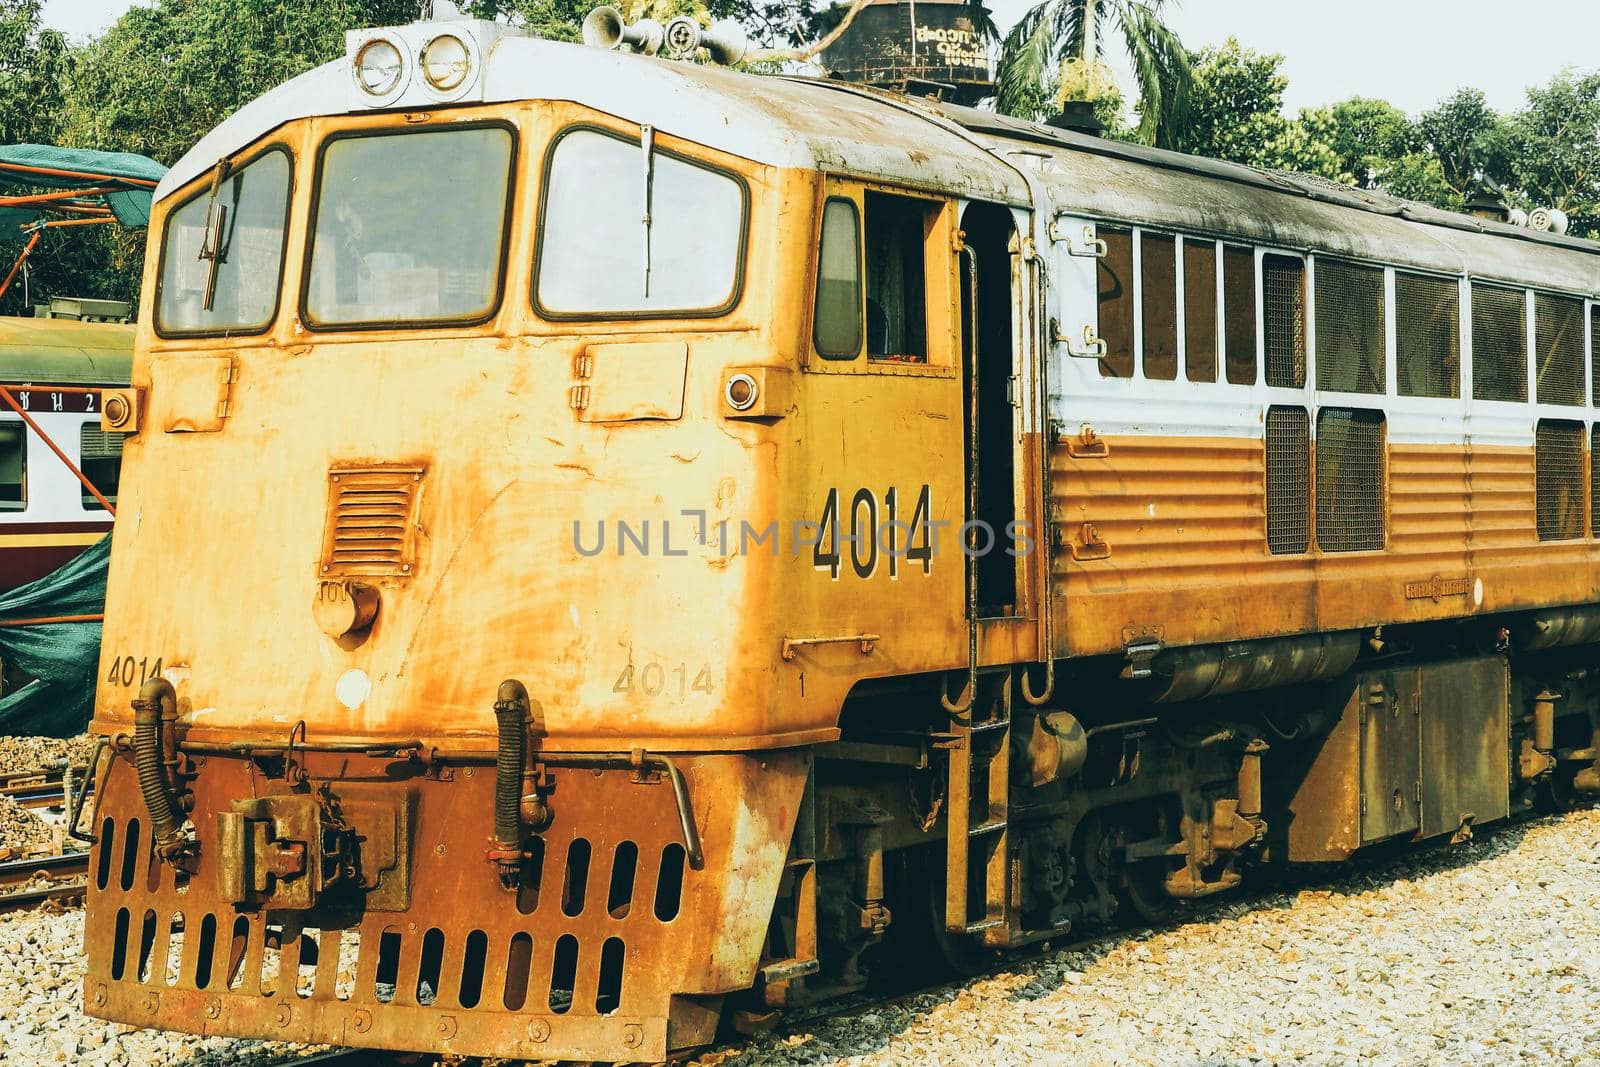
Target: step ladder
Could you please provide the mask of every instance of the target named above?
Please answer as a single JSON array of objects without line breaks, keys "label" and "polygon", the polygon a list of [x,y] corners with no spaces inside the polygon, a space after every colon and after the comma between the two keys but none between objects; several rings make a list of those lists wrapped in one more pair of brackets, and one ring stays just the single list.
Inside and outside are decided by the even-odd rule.
[{"label": "step ladder", "polygon": [[984,939],[996,943],[1004,941],[1010,878],[1008,817],[1012,680],[1010,671],[978,674],[977,690],[965,722],[955,717],[939,745],[948,750],[947,813],[946,928],[953,933],[976,934],[995,931]]}]

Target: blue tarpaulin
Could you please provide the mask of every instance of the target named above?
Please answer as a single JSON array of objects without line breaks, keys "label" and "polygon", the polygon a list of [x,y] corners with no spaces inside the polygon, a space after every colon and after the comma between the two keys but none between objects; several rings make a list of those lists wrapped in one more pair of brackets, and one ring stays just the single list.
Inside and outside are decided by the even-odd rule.
[{"label": "blue tarpaulin", "polygon": [[0,595],[0,660],[25,672],[37,680],[0,699],[0,734],[69,737],[83,732],[92,713],[102,627],[100,622],[78,622],[16,627],[2,625],[10,620],[98,614],[103,611],[111,540],[110,534],[49,575]]}]

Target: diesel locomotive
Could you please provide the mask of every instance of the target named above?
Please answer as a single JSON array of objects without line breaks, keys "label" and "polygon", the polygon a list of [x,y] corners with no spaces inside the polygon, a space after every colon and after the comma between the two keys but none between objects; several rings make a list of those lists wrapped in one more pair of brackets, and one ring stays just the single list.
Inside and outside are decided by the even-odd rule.
[{"label": "diesel locomotive", "polygon": [[131,385],[115,407],[125,445],[94,729],[107,743],[95,777],[84,1006],[93,1015],[149,1027],[473,1056],[651,1061],[910,966],[968,967],[994,953],[1235,888],[1256,869],[1343,861],[1373,846],[1470,836],[1475,828],[1597,789],[1600,502],[1594,471],[1600,245],[1301,178],[1171,154],[915,96],[638,54],[705,44],[692,24],[613,36],[614,50],[543,41],[488,22],[446,21],[351,33],[347,54],[251,102],[200,141],[157,190]]}]

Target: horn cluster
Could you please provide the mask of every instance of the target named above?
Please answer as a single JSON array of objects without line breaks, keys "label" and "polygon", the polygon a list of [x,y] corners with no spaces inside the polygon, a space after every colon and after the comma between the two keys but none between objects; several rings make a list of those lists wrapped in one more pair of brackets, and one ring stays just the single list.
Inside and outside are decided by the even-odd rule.
[{"label": "horn cluster", "polygon": [[713,62],[726,65],[739,62],[748,51],[748,38],[742,27],[732,19],[722,19],[705,29],[691,16],[677,16],[663,25],[654,19],[644,19],[628,24],[616,8],[608,5],[594,8],[582,22],[582,40],[589,46],[609,50],[628,48],[637,53],[653,56],[664,50],[667,57],[674,59],[690,59],[703,47]]}]

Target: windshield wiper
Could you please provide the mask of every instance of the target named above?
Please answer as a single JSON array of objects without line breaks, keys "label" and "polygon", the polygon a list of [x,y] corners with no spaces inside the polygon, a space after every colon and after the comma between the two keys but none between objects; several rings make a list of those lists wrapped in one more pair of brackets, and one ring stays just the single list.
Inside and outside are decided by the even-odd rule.
[{"label": "windshield wiper", "polygon": [[213,310],[219,268],[225,257],[222,242],[229,207],[219,202],[219,194],[229,170],[229,160],[221,159],[214,169],[207,210],[206,223],[198,259],[209,262],[205,284],[202,309],[209,312]]},{"label": "windshield wiper", "polygon": [[650,125],[641,125],[641,131],[643,194],[643,296],[648,299],[650,292],[651,258],[651,244],[654,128]]}]

